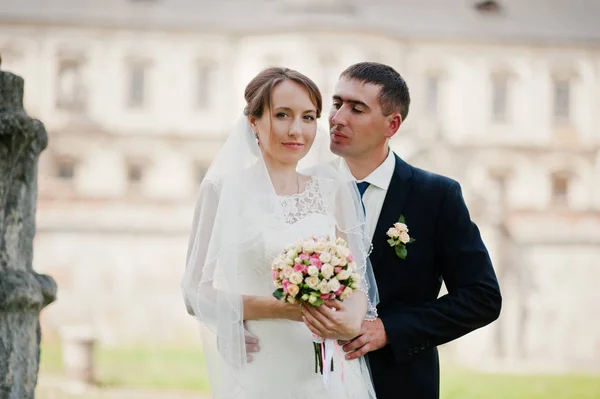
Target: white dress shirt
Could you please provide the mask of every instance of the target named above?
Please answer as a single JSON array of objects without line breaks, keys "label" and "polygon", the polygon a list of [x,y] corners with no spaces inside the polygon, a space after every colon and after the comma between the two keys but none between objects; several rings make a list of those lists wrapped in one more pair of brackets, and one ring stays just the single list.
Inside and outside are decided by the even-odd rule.
[{"label": "white dress shirt", "polygon": [[388,155],[382,164],[364,179],[357,182],[367,182],[370,184],[363,195],[363,201],[366,213],[366,232],[372,241],[373,237],[387,192],[395,167],[395,156],[393,151],[389,150]]}]

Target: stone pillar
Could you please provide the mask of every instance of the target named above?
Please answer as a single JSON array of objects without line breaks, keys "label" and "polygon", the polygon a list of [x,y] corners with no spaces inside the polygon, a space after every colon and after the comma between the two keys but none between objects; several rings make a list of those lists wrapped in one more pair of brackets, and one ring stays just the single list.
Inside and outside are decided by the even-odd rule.
[{"label": "stone pillar", "polygon": [[54,301],[56,296],[56,284],[51,277],[38,274],[32,268],[37,192],[37,167],[39,154],[47,146],[47,136],[44,126],[40,121],[29,118],[23,108],[24,79],[11,73],[0,71],[0,399],[33,399],[38,376],[41,333],[39,319],[40,311],[47,305]]}]

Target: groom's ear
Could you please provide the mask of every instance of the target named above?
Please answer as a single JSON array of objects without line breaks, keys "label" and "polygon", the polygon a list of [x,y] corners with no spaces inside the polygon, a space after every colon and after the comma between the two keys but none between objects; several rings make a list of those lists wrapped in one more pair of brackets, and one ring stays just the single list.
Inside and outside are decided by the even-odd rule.
[{"label": "groom's ear", "polygon": [[402,118],[400,114],[396,112],[389,116],[388,123],[388,129],[387,127],[386,137],[389,138],[393,137],[396,134],[400,127],[402,123]]}]

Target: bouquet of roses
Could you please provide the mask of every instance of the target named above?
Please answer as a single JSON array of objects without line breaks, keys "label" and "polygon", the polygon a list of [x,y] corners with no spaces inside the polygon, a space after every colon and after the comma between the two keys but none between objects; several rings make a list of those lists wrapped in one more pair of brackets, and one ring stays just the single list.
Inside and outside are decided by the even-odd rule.
[{"label": "bouquet of roses", "polygon": [[[320,306],[328,299],[338,299],[342,301],[350,296],[358,287],[360,277],[357,271],[357,266],[345,240],[339,238],[332,240],[327,237],[308,237],[286,247],[272,262],[272,278],[276,289],[273,293],[274,297],[292,304],[299,303],[307,303],[313,306]],[[333,343],[326,344],[321,338],[315,336],[315,366],[323,375],[323,364],[327,364],[332,357],[331,352]],[[330,366],[333,370],[333,362]],[[330,349],[326,352],[326,347]]]}]

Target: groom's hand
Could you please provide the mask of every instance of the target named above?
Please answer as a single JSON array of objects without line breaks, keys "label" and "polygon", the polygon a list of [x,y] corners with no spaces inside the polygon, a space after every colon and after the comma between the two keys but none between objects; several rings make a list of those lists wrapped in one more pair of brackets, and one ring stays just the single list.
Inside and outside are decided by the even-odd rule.
[{"label": "groom's hand", "polygon": [[247,362],[250,363],[254,360],[253,359],[252,353],[255,353],[259,352],[260,348],[258,339],[251,335],[249,335],[249,333],[247,329],[246,323],[244,321],[244,332],[245,340],[246,354]]},{"label": "groom's hand", "polygon": [[361,320],[340,301],[336,300],[328,300],[323,305],[316,307],[308,304],[302,306],[303,321],[314,334],[326,339],[347,340],[351,339],[359,334],[361,327]]},{"label": "groom's hand", "polygon": [[356,338],[350,341],[339,340],[338,343],[346,353],[346,360],[352,360],[363,356],[369,352],[377,350],[387,345],[388,340],[382,320],[378,318],[372,321],[363,321],[360,333]]}]

